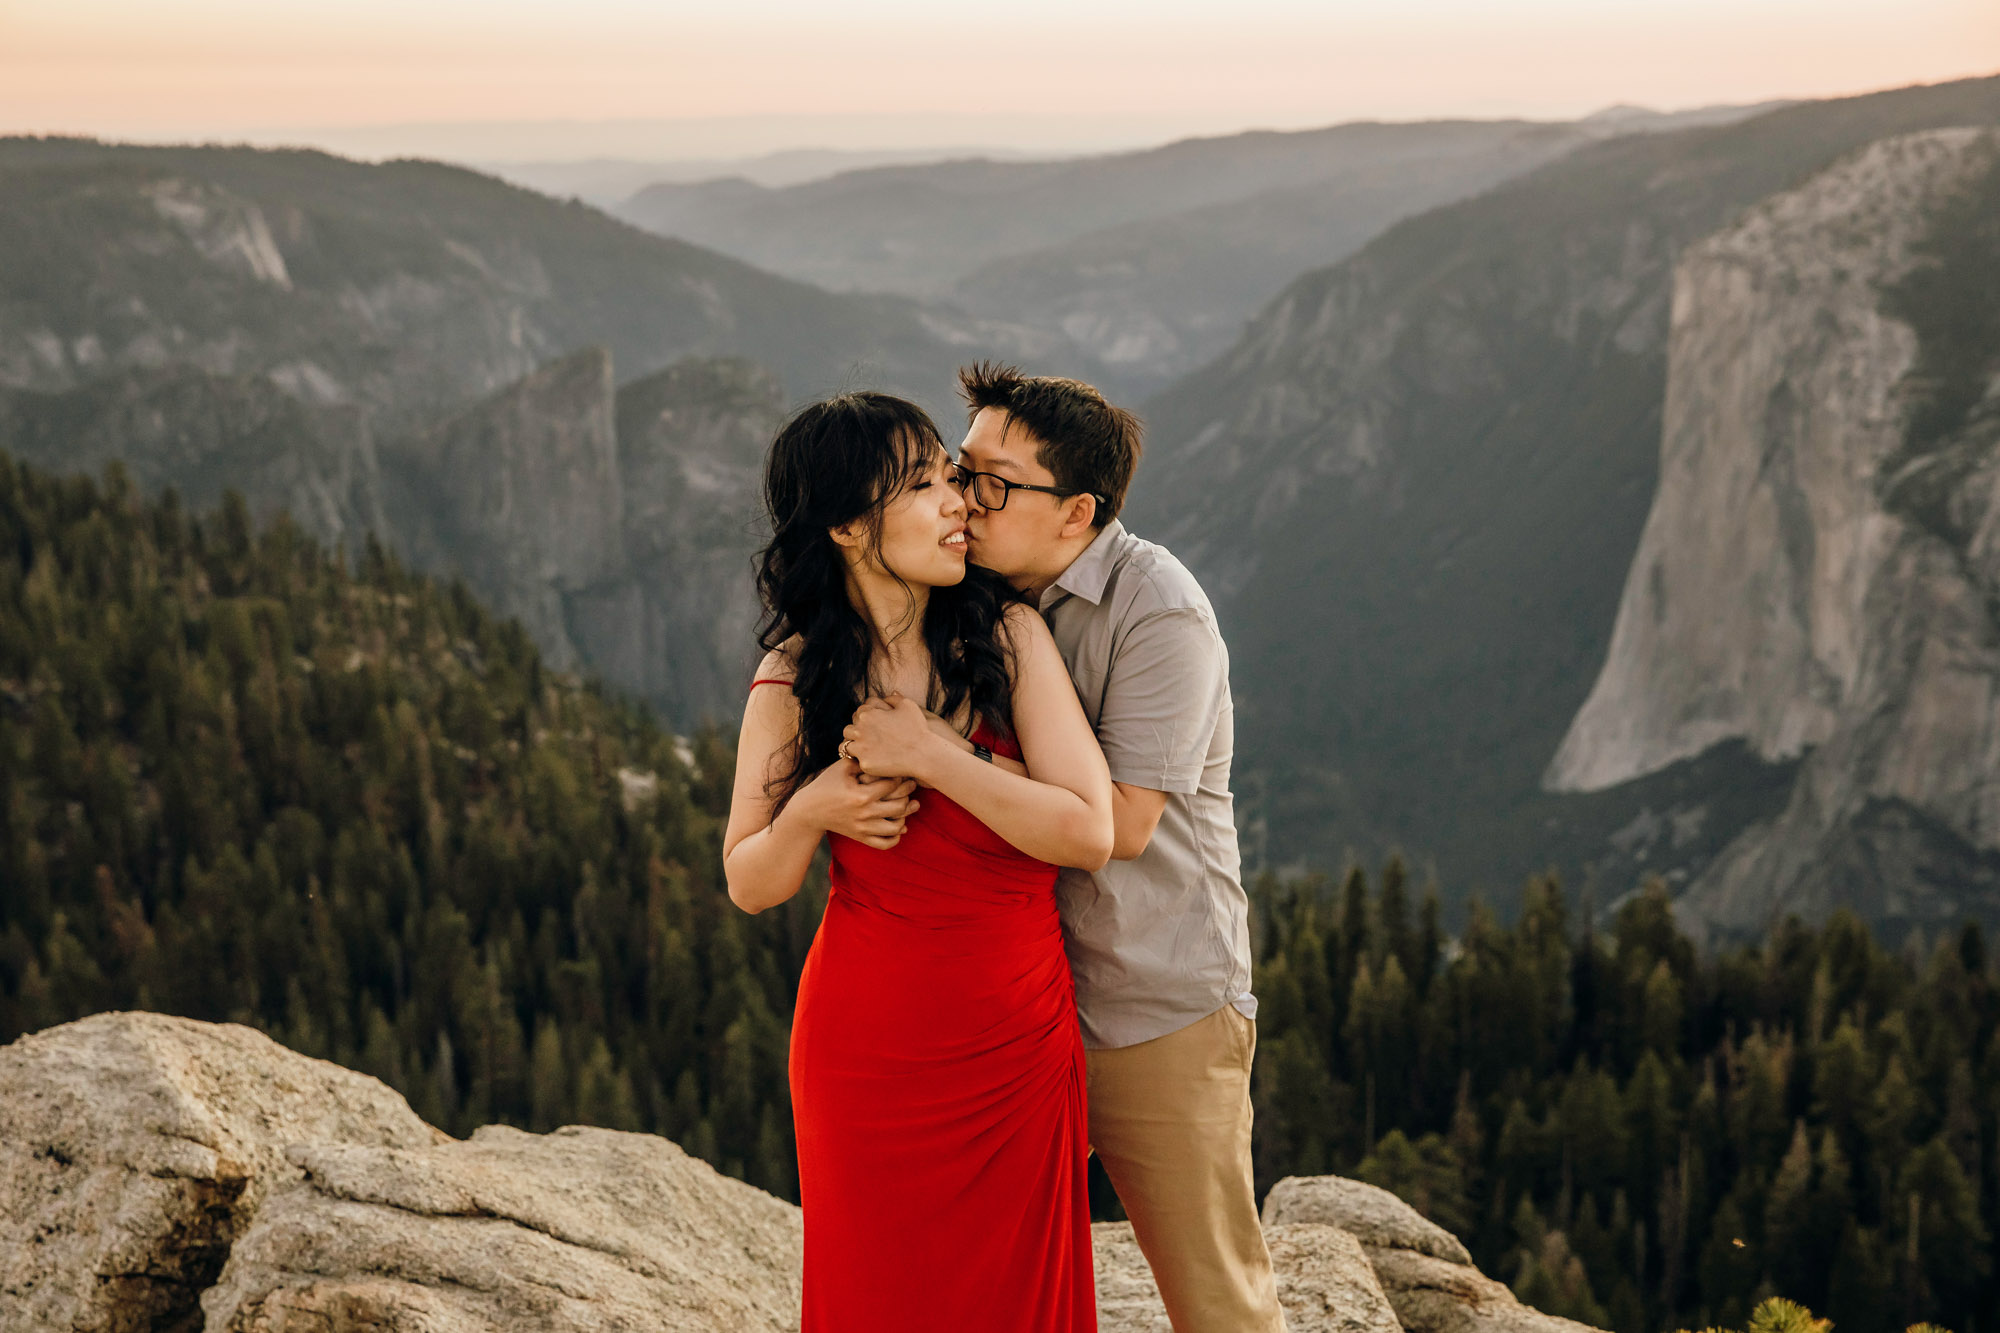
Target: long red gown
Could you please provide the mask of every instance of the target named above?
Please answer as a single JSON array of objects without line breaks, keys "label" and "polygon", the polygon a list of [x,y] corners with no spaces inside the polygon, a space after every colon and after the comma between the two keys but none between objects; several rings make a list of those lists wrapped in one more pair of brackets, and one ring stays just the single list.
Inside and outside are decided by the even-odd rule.
[{"label": "long red gown", "polygon": [[[831,895],[803,970],[791,1039],[790,1064],[804,1219],[803,1333],[1094,1333],[1096,1322],[1086,1176],[1085,1061],[1054,897],[1055,867],[1021,853],[943,794],[925,790],[898,846],[883,852],[839,835],[832,838]],[[1020,754],[1006,739],[974,733],[997,753]]]}]

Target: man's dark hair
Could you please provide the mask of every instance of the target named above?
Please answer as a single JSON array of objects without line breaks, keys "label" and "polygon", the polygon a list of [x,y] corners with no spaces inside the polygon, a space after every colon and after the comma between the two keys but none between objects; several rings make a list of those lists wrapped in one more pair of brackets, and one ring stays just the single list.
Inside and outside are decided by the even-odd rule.
[{"label": "man's dark hair", "polygon": [[1142,424],[1134,414],[1111,404],[1096,388],[1075,379],[1026,375],[1010,365],[983,361],[959,370],[960,393],[967,403],[969,419],[989,407],[1003,410],[1038,440],[1037,461],[1050,472],[1061,489],[1098,495],[1094,524],[1102,528],[1120,512],[1142,449]]}]

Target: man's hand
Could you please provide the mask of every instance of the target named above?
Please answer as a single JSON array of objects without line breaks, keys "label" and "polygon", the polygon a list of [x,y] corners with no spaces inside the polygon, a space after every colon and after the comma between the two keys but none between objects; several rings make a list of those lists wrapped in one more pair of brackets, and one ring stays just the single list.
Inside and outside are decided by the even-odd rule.
[{"label": "man's hand", "polygon": [[925,784],[931,761],[941,752],[943,740],[933,729],[931,716],[915,701],[895,693],[886,698],[864,700],[844,734],[843,748],[867,776],[912,779]]},{"label": "man's hand", "polygon": [[960,733],[943,717],[933,712],[926,711],[925,716],[934,737],[944,744],[959,750],[970,751],[973,743]]},{"label": "man's hand", "polygon": [[907,819],[920,808],[913,794],[916,785],[912,780],[865,775],[853,759],[842,759],[829,766],[798,792],[782,813],[804,820],[812,827],[826,832],[841,834],[880,850],[894,847],[905,832]]}]

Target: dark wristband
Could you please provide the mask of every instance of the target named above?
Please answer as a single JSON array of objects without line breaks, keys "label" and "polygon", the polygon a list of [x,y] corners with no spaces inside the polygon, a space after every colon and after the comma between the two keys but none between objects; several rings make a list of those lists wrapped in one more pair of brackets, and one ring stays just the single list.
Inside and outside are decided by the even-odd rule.
[{"label": "dark wristband", "polygon": [[993,762],[993,751],[987,746],[974,742],[972,746],[973,753],[980,759],[989,763]]}]

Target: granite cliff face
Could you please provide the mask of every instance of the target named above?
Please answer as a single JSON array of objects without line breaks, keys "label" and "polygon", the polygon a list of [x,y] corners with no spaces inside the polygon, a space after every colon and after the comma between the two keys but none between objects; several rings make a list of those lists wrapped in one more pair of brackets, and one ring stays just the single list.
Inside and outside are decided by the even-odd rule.
[{"label": "granite cliff face", "polygon": [[738,359],[689,360],[617,390],[609,352],[593,347],[552,363],[437,426],[382,448],[382,483],[390,539],[420,569],[460,574],[495,609],[519,617],[557,668],[590,670],[628,694],[645,698],[682,726],[734,713],[756,656],[753,630],[758,604],[750,575],[752,555],[761,538],[758,486],[764,450],[782,418],[784,401],[775,375]]},{"label": "granite cliff face", "polygon": [[376,451],[368,415],[355,405],[306,402],[264,375],[215,375],[177,367],[113,375],[67,391],[0,390],[0,447],[46,469],[100,472],[114,461],[122,464],[133,482],[150,494],[173,485],[190,507],[211,508],[233,487],[260,523],[284,510],[306,531],[329,545],[345,541],[352,551],[368,531],[386,532]]},{"label": "granite cliff face", "polygon": [[99,471],[116,461],[145,493],[175,486],[188,506],[212,507],[233,487],[259,522],[286,511],[312,537],[356,556],[371,533],[418,570],[462,577],[490,605],[521,620],[556,669],[592,671],[684,726],[734,713],[756,656],[751,556],[761,540],[759,485],[763,452],[783,417],[786,399],[774,373],[742,358],[690,359],[617,389],[610,352],[596,346],[554,361],[442,420],[376,441],[369,412],[353,404],[308,404],[261,375],[215,375],[175,368],[117,374],[66,391],[0,390],[0,447],[46,469]]},{"label": "granite cliff face", "polygon": [[[104,1013],[27,1036],[0,1050],[0,1309],[6,1328],[81,1333],[488,1333],[495,1328],[540,1333],[788,1333],[799,1326],[801,1218],[797,1207],[723,1175],[660,1137],[573,1125],[542,1135],[491,1124],[458,1141],[421,1122],[397,1093],[369,1077],[289,1051],[255,1030],[144,1013]],[[1462,1247],[1391,1194],[1357,1182],[1318,1178],[1280,1182],[1263,1219],[1293,1333],[1591,1333],[1585,1326],[1527,1308],[1465,1261]],[[1170,1333],[1155,1287],[1127,1224],[1094,1228],[1100,1326],[1107,1333]]]},{"label": "granite cliff face", "polygon": [[1341,264],[1302,276],[1260,313],[1231,352],[1145,405],[1150,452],[1130,505],[1132,527],[1171,544],[1211,590],[1231,643],[1238,701],[1239,795],[1249,858],[1328,865],[1402,848],[1433,863],[1447,895],[1507,895],[1527,868],[1557,865],[1604,900],[1630,889],[1641,872],[1704,865],[1744,826],[1774,816],[1790,796],[1789,770],[1732,741],[1635,781],[1589,792],[1544,790],[1540,779],[1596,679],[1658,480],[1674,265],[1682,251],[1870,142],[1924,129],[2000,123],[2000,80],[1985,79],[1784,108],[1734,125],[1600,142],[1470,200],[1400,223]]},{"label": "granite cliff face", "polygon": [[565,596],[622,565],[623,488],[619,474],[611,358],[602,348],[591,348],[544,367],[466,411],[385,451],[390,477],[389,525],[399,549],[424,570],[460,574],[490,605],[520,618],[557,669],[574,670],[583,659],[568,630]]},{"label": "granite cliff face", "polygon": [[705,716],[727,723],[741,707],[743,689],[759,655],[753,635],[760,606],[752,578],[753,553],[766,537],[760,495],[764,453],[785,414],[785,399],[774,374],[753,363],[732,358],[687,361],[620,389],[616,401],[618,464],[624,498],[622,563],[616,572],[570,599],[570,626],[595,669],[625,691],[651,700],[669,717],[688,724]]},{"label": "granite cliff face", "polygon": [[2000,672],[2000,345],[2000,321],[1951,322],[1946,293],[1970,286],[1991,304],[2000,243],[1990,210],[2000,195],[2000,132],[1953,128],[1876,142],[1687,251],[1676,270],[1658,492],[1630,569],[1604,666],[1544,776],[1553,790],[1594,791],[1662,770],[1732,740],[1768,761],[1801,761],[1783,811],[1744,830],[1687,888],[1684,912],[1730,932],[1758,931],[1787,910],[1817,917],[1843,903],[1880,922],[1949,924],[1965,912],[2000,922]]}]

